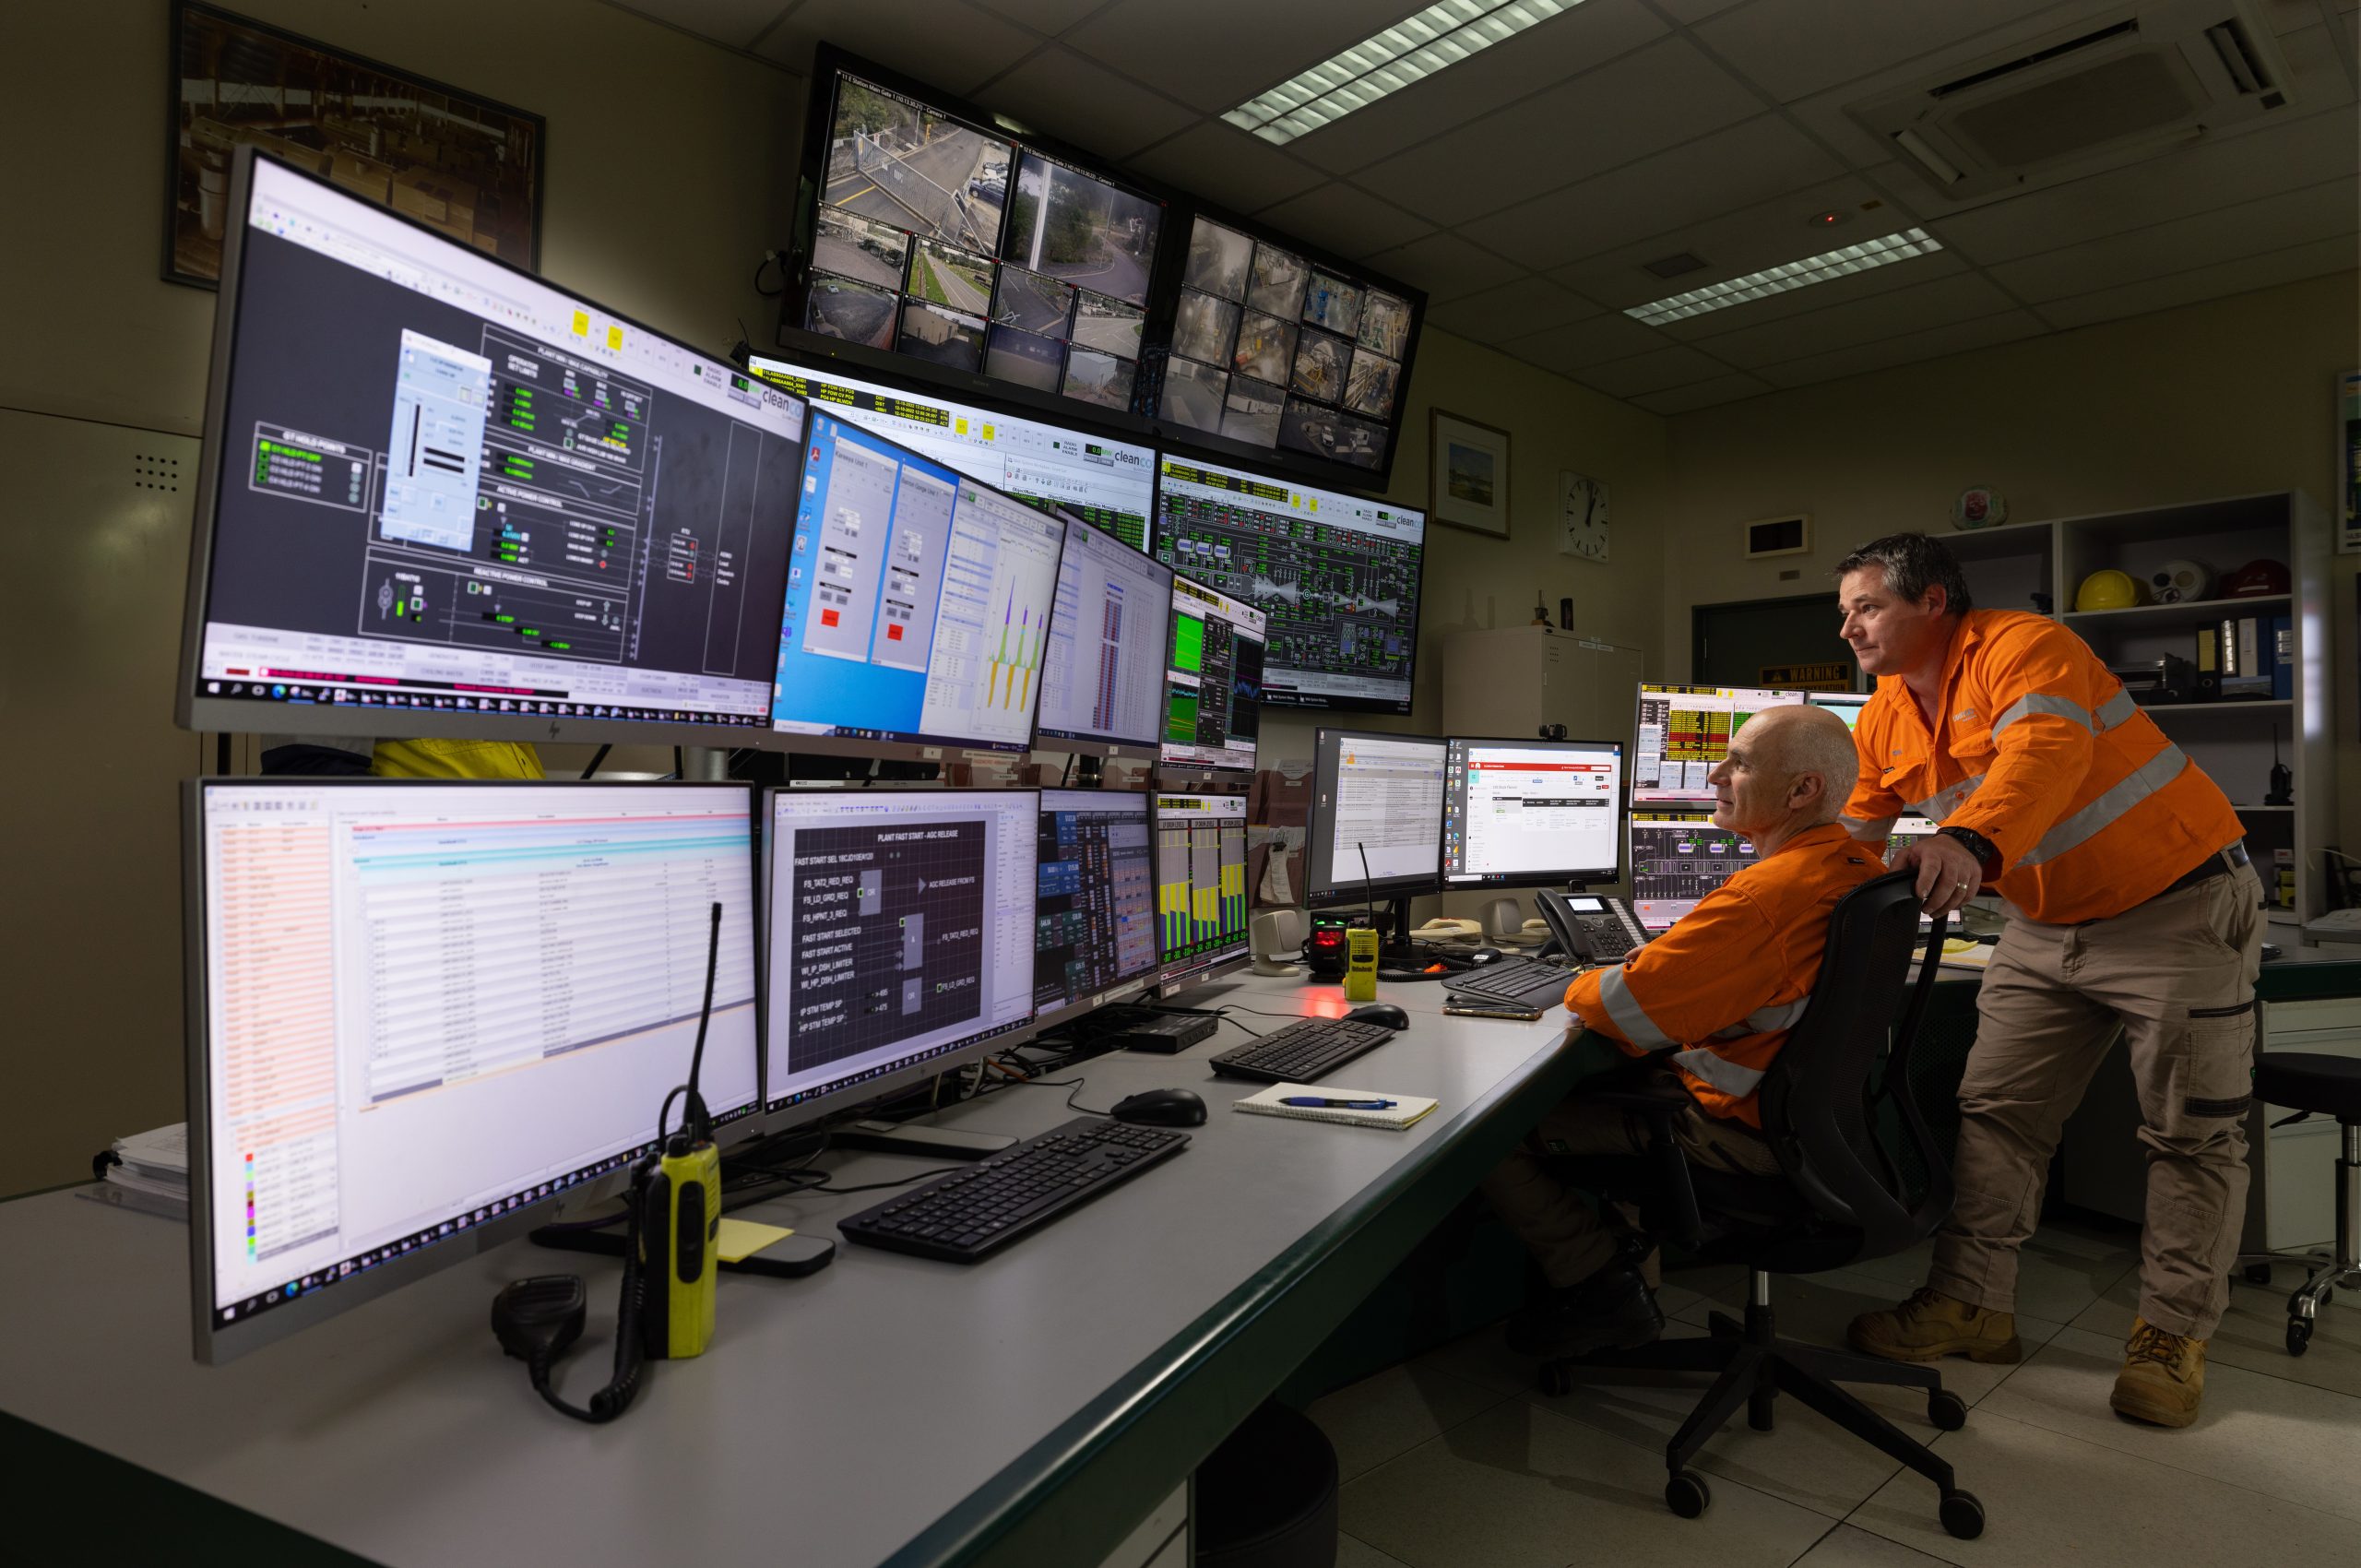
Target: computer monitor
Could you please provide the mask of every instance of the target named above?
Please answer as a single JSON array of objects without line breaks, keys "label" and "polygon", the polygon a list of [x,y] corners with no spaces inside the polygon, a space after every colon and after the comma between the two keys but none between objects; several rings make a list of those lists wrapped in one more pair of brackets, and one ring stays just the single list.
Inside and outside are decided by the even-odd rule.
[{"label": "computer monitor", "polygon": [[1064,425],[1014,415],[1005,409],[958,401],[935,392],[908,390],[853,378],[836,367],[755,355],[747,363],[753,374],[941,463],[1014,495],[1070,512],[1137,551],[1145,551],[1155,488],[1154,449]]},{"label": "computer monitor", "polygon": [[1446,889],[1606,882],[1617,878],[1620,852],[1624,748],[1619,741],[1491,740],[1452,737],[1447,741],[1442,844],[1442,881]]},{"label": "computer monitor", "polygon": [[1264,662],[1265,616],[1253,606],[1184,576],[1174,576],[1161,760],[1172,770],[1252,770],[1255,761]]},{"label": "computer monitor", "polygon": [[777,627],[772,726],[789,749],[930,760],[944,746],[1022,752],[1030,742],[1065,527],[1062,519],[826,411],[811,415],[802,490],[795,515],[784,614]]},{"label": "computer monitor", "polygon": [[1119,998],[1154,978],[1159,965],[1148,794],[1103,790],[1042,790],[1038,821],[1034,1002],[1038,1022]]},{"label": "computer monitor", "polygon": [[1169,996],[1231,971],[1249,960],[1246,824],[1246,796],[1241,792],[1164,791],[1155,799],[1157,911],[1162,993]]},{"label": "computer monitor", "polygon": [[1307,816],[1306,907],[1436,891],[1440,885],[1447,747],[1442,738],[1323,728],[1315,735],[1312,793]]},{"label": "computer monitor", "polygon": [[1114,756],[1156,756],[1166,705],[1166,660],[1173,597],[1171,570],[1072,517],[1066,523],[1036,724],[1037,742],[1043,749]]},{"label": "computer monitor", "polygon": [[176,720],[193,730],[731,744],[733,734],[764,731],[805,410],[802,400],[478,250],[246,148],[235,153],[198,489]]},{"label": "computer monitor", "polygon": [[1726,757],[1731,734],[1754,714],[1772,707],[1799,705],[1807,696],[1801,691],[1642,683],[1638,696],[1637,742],[1632,762],[1632,799],[1635,803],[1650,802],[1710,803],[1715,799],[1709,775]]},{"label": "computer monitor", "polygon": [[781,790],[768,796],[766,1099],[773,1129],[806,1122],[837,1105],[871,1099],[961,1064],[1030,1026],[1033,1019],[1038,791],[1030,790]]},{"label": "computer monitor", "polygon": [[1701,899],[1756,859],[1752,845],[1735,832],[1714,826],[1712,812],[1634,809],[1630,828],[1630,874],[1633,912],[1644,929],[1653,933],[1667,930]]},{"label": "computer monitor", "polygon": [[1861,711],[1871,699],[1872,693],[1832,692],[1813,692],[1807,695],[1808,706],[1824,708],[1835,713],[1850,731],[1857,729]]},{"label": "computer monitor", "polygon": [[544,1218],[558,1195],[593,1196],[653,1148],[661,1102],[690,1073],[706,973],[711,904],[725,913],[700,1093],[718,1121],[751,1133],[758,1099],[752,790],[741,784],[300,780],[188,782],[184,830],[195,1341],[198,1360],[219,1363],[477,1253],[477,1241]]},{"label": "computer monitor", "polygon": [[1407,714],[1411,708],[1425,529],[1422,511],[1307,486],[1295,481],[1167,455],[1160,459],[1154,553],[1180,572],[1263,611],[1268,619],[1264,701],[1269,707],[1321,707]]}]

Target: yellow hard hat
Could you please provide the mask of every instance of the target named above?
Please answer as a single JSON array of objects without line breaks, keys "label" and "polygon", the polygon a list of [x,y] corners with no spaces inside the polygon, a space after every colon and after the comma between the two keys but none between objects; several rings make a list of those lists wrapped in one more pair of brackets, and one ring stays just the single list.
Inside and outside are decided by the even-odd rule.
[{"label": "yellow hard hat", "polygon": [[2074,608],[2077,612],[2133,607],[2147,602],[2147,597],[2141,584],[2125,572],[2109,568],[2093,573],[2084,578],[2077,592]]}]

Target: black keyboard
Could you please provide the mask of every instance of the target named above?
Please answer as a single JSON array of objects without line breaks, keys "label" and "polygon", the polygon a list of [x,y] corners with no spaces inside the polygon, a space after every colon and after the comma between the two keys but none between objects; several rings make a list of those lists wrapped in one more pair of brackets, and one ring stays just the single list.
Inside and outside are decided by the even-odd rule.
[{"label": "black keyboard", "polygon": [[1548,1008],[1561,1004],[1575,971],[1534,959],[1522,957],[1499,960],[1489,965],[1445,976],[1441,983],[1453,995],[1524,1007]]},{"label": "black keyboard", "polygon": [[1210,1063],[1216,1075],[1266,1083],[1310,1083],[1386,1042],[1396,1032],[1384,1025],[1347,1020],[1310,1019],[1272,1031],[1246,1046],[1213,1057]]},{"label": "black keyboard", "polygon": [[1186,1146],[1189,1134],[1167,1129],[1125,1124],[1087,1115],[1073,1120],[967,1169],[888,1200],[838,1223],[845,1238],[872,1246],[952,1261],[973,1262],[1082,1205]]}]

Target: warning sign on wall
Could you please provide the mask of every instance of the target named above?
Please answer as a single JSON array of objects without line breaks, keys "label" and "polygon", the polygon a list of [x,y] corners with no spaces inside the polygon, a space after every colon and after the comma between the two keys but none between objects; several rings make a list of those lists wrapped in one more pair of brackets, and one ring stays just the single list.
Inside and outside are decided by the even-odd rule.
[{"label": "warning sign on wall", "polygon": [[1853,685],[1853,667],[1848,661],[1761,666],[1760,683],[1762,687],[1780,690],[1824,691],[1850,691]]}]

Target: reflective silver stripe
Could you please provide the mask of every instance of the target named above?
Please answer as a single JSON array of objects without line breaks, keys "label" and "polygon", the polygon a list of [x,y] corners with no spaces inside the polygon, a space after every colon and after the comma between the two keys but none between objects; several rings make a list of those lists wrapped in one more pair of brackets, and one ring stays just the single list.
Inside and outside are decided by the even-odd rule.
[{"label": "reflective silver stripe", "polygon": [[1946,816],[1964,803],[1981,783],[1985,775],[1978,774],[1944,788],[1921,802],[1906,803],[1907,814],[1925,816],[1940,824]]},{"label": "reflective silver stripe", "polygon": [[2037,865],[2062,854],[2094,837],[2149,797],[2171,783],[2189,763],[2177,745],[2167,744],[2156,756],[2079,810],[2058,823],[2021,861],[2020,865]]},{"label": "reflective silver stripe", "polygon": [[1715,1089],[1736,1098],[1742,1098],[1754,1092],[1764,1075],[1763,1070],[1746,1067],[1728,1061],[1708,1049],[1696,1048],[1674,1053],[1670,1061]]},{"label": "reflective silver stripe", "polygon": [[2116,695],[2101,705],[2096,711],[2095,717],[2103,730],[2115,728],[2129,720],[2138,709],[2138,704],[2128,690],[2119,690]]},{"label": "reflective silver stripe", "polygon": [[1650,1049],[1678,1042],[1656,1026],[1631,992],[1624,971],[1619,967],[1600,971],[1599,997],[1609,1017],[1632,1044]]},{"label": "reflective silver stripe", "polygon": [[2094,727],[2090,710],[2068,699],[2042,693],[2031,693],[2018,699],[1995,719],[1989,731],[1996,741],[2002,731],[2022,719],[2036,714],[2046,714],[2070,719],[2087,731]]},{"label": "reflective silver stripe", "polygon": [[1709,1039],[1726,1040],[1789,1029],[1802,1017],[1810,998],[1806,997],[1788,1004],[1772,1005],[1758,1010],[1738,1022],[1714,1032]]}]

